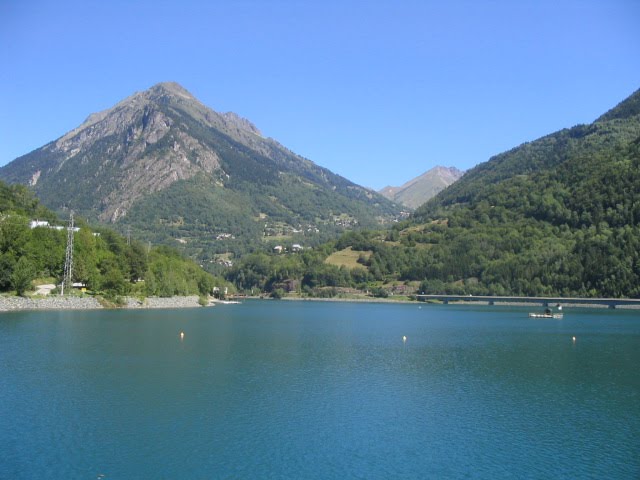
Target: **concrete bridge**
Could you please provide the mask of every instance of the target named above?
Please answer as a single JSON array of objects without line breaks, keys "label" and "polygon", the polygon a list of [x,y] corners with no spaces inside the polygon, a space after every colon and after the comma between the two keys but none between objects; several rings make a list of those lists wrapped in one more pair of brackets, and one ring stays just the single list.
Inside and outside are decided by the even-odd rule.
[{"label": "concrete bridge", "polygon": [[499,303],[517,303],[541,305],[547,307],[561,305],[594,305],[605,306],[612,309],[623,306],[634,306],[640,309],[640,299],[591,298],[551,297],[524,297],[502,296],[440,295],[433,295],[417,294],[416,299],[423,302],[432,301],[440,301],[446,304],[453,302],[483,302],[492,305]]}]

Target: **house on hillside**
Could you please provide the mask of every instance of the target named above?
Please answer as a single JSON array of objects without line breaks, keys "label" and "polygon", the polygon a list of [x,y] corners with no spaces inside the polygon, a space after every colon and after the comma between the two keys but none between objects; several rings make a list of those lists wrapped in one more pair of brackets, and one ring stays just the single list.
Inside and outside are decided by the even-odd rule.
[{"label": "house on hillside", "polygon": [[[48,221],[31,220],[29,225],[31,229],[38,228],[47,228],[56,230],[61,231],[67,229],[68,227],[57,225],[50,225]],[[77,232],[80,231],[80,227],[73,227],[73,232]]]},{"label": "house on hillside", "polygon": [[37,227],[51,228],[48,221],[46,221],[32,220],[29,225],[31,230]]}]

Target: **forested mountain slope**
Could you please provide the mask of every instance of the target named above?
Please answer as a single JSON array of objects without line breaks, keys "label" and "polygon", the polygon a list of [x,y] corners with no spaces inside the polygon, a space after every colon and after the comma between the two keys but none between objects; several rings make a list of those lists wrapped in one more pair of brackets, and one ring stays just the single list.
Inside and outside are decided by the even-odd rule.
[{"label": "forested mountain slope", "polygon": [[408,277],[422,277],[451,285],[464,283],[470,287],[477,282],[490,293],[543,294],[547,293],[613,296],[640,296],[640,94],[638,90],[633,95],[590,125],[581,125],[552,134],[499,155],[469,171],[464,177],[418,210],[411,225],[399,232],[405,243],[417,243],[425,247]]},{"label": "forested mountain slope", "polygon": [[[268,287],[290,275],[300,279],[303,290],[324,292],[323,287],[349,286],[379,292],[403,281],[411,289],[429,293],[554,296],[640,297],[640,95],[640,90],[591,124],[565,129],[496,156],[466,173],[462,178],[417,210],[414,217],[385,232],[351,232],[316,254],[318,258],[301,261],[272,259],[270,263],[258,258],[237,267],[229,277],[243,286],[258,284]],[[332,261],[333,253],[344,259],[339,268]]]}]

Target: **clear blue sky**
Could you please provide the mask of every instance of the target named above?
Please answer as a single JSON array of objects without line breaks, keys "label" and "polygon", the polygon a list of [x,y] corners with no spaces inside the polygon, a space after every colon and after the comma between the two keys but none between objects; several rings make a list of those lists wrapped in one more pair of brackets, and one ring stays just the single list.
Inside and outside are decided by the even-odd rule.
[{"label": "clear blue sky", "polygon": [[640,87],[640,0],[567,1],[559,0],[432,1],[375,0],[365,1],[331,0],[123,1],[78,1],[0,0],[0,166],[41,146],[79,125],[90,113],[106,109],[127,96],[162,81],[176,81],[216,111],[234,111],[252,121],[266,135],[274,138],[290,149],[362,185],[378,189],[388,184],[398,185],[438,164],[467,169],[491,156],[564,127],[590,122]]}]

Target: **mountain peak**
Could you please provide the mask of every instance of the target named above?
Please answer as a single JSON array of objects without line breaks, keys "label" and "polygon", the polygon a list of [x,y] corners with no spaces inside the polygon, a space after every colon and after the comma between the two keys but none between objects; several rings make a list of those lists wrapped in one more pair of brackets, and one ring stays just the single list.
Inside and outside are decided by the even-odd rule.
[{"label": "mountain peak", "polygon": [[400,203],[411,208],[417,208],[445,188],[454,182],[465,173],[454,167],[435,166],[430,170],[398,187],[388,186],[378,192],[392,200]]},{"label": "mountain peak", "polygon": [[176,82],[162,82],[155,85],[148,89],[145,93],[152,97],[159,97],[167,95],[182,97],[182,98],[195,100],[195,97],[182,86]]},{"label": "mountain peak", "polygon": [[221,128],[231,134],[232,136],[240,131],[248,132],[255,135],[263,136],[255,125],[248,120],[233,112],[219,113],[212,110],[204,105],[187,90],[176,82],[162,82],[155,85],[138,95],[142,95],[144,99],[162,104],[170,104],[174,105],[179,104],[181,108],[185,109],[192,115],[200,119],[205,123]]}]

